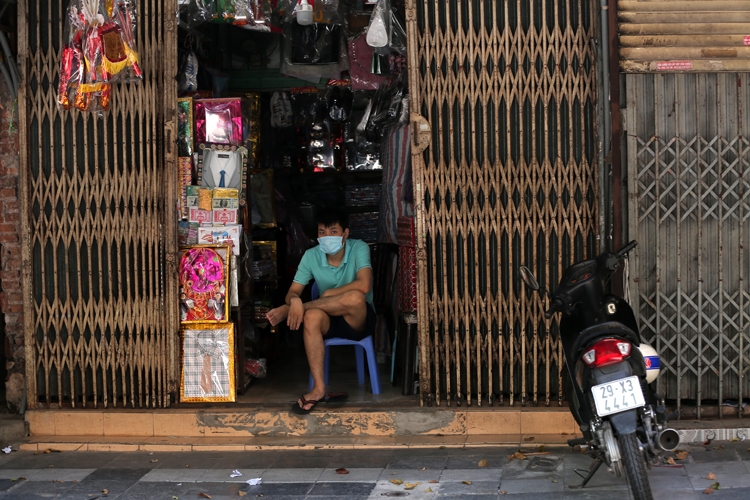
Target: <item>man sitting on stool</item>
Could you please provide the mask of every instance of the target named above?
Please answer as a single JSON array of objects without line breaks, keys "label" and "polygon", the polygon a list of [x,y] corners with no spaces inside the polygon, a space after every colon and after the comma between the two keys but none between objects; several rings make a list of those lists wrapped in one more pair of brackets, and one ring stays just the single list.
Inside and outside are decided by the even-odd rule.
[{"label": "man sitting on stool", "polygon": [[[316,218],[319,245],[307,250],[302,258],[293,282],[285,298],[285,304],[268,312],[267,317],[273,326],[285,320],[291,330],[298,330],[303,323],[305,349],[314,383],[312,391],[300,397],[292,408],[295,413],[309,413],[318,402],[346,398],[346,394],[327,394],[324,377],[324,337],[331,338],[335,337],[358,341],[374,333],[376,322],[376,314],[373,304],[372,281],[373,277],[368,244],[360,240],[349,239],[348,216],[342,209],[328,208],[319,211]],[[303,304],[300,295],[311,280],[316,282],[320,295],[318,299]]]}]

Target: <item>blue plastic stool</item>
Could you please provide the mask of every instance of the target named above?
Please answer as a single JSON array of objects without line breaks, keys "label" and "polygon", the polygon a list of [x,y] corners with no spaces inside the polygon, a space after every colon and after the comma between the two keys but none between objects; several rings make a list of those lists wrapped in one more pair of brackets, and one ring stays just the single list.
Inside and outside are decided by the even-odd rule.
[{"label": "blue plastic stool", "polygon": [[[325,349],[324,374],[325,385],[329,385],[329,374],[330,346],[351,345],[355,346],[356,363],[358,379],[358,383],[361,385],[365,383],[364,359],[366,352],[372,391],[373,394],[381,394],[378,366],[372,335],[370,335],[359,341],[350,340],[341,338],[330,338],[324,340]],[[318,298],[318,291],[317,284],[313,283],[311,294],[313,300]],[[309,379],[309,390],[312,390],[314,383],[311,373]]]}]

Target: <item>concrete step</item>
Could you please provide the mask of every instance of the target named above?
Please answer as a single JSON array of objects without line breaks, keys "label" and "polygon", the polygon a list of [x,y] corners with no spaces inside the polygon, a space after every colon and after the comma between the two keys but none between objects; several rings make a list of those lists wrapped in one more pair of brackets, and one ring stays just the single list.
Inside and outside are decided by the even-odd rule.
[{"label": "concrete step", "polygon": [[[29,410],[26,414],[30,435],[23,448],[41,451],[48,449],[114,451],[156,450],[169,451],[252,450],[302,448],[445,447],[491,446],[504,445],[523,447],[560,444],[581,435],[570,413],[565,407],[425,408],[379,409],[349,405],[333,408],[321,405],[305,417],[291,414],[288,408],[189,408],[148,410],[98,409]],[[750,419],[724,419],[698,421],[686,420],[670,422],[680,435],[682,443],[700,444],[706,441],[750,440]]]}]

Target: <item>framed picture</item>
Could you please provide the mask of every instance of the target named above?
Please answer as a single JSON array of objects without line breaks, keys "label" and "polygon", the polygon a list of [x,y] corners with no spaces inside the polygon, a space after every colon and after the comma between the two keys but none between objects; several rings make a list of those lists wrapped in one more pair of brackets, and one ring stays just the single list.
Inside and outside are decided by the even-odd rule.
[{"label": "framed picture", "polygon": [[250,188],[249,192],[250,208],[250,212],[253,226],[261,228],[276,227],[275,208],[275,195],[273,181],[273,170],[264,170],[250,172]]},{"label": "framed picture", "polygon": [[221,171],[224,170],[224,188],[233,188],[238,190],[239,205],[242,209],[245,204],[245,193],[247,185],[247,173],[248,151],[244,146],[239,147],[210,144],[198,144],[197,182],[203,187],[213,189],[221,187]]},{"label": "framed picture", "polygon": [[180,321],[186,323],[225,322],[229,320],[229,305],[228,301],[229,285],[231,246],[227,245],[194,245],[180,249],[179,272]]},{"label": "framed picture", "polygon": [[236,398],[234,338],[234,323],[198,323],[200,324],[184,325],[181,330],[182,344],[182,368],[180,386],[180,402],[234,402]]}]

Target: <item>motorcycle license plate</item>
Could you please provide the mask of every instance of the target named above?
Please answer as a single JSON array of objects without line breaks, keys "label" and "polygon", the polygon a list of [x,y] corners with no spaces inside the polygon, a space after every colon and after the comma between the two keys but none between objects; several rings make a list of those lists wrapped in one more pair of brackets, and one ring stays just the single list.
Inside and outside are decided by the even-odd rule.
[{"label": "motorcycle license plate", "polygon": [[592,391],[598,415],[604,416],[625,411],[644,406],[645,403],[639,380],[637,376],[632,376],[627,378],[617,380],[592,387]]}]

